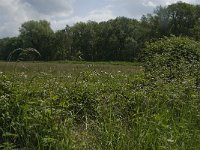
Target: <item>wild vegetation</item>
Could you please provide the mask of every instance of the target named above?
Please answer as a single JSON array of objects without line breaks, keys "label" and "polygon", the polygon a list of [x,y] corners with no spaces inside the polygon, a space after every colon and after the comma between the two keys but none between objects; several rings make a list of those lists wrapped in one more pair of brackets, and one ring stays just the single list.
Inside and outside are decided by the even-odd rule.
[{"label": "wild vegetation", "polygon": [[[26,63],[21,62],[11,63],[7,63],[7,66],[0,75],[0,90],[1,94],[0,101],[1,105],[0,110],[0,125],[1,127],[0,136],[1,149],[99,149],[170,149],[200,149],[200,105],[199,101],[200,97],[196,76],[188,74],[187,70],[193,69],[196,70],[195,66],[200,63],[199,43],[192,43],[188,38],[170,37],[159,41],[147,44],[144,51],[145,57],[144,68],[130,63],[124,63],[108,64],[83,62],[83,64]],[[180,78],[180,73],[183,74],[184,78]],[[169,65],[177,62],[179,65]],[[182,68],[186,70],[184,75]],[[172,55],[173,52],[178,55]],[[43,66],[46,70],[42,70]],[[153,66],[156,64],[160,66]]]},{"label": "wild vegetation", "polygon": [[[75,149],[130,150],[134,149],[141,150],[166,150],[171,149],[194,150],[200,149],[200,68],[199,17],[199,5],[193,5],[180,2],[164,7],[158,7],[154,15],[143,16],[140,21],[121,17],[105,22],[98,23],[94,22],[78,23],[71,27],[67,26],[64,30],[53,32],[48,21],[30,21],[21,25],[19,37],[0,39],[0,46],[1,58],[5,60],[9,58],[12,62],[0,62],[0,149],[39,149],[44,150],[49,149],[68,150]],[[73,61],[64,61],[46,62],[32,61],[36,59],[41,60],[75,60]],[[24,60],[33,60],[28,62]],[[136,62],[129,62],[135,60]]]}]

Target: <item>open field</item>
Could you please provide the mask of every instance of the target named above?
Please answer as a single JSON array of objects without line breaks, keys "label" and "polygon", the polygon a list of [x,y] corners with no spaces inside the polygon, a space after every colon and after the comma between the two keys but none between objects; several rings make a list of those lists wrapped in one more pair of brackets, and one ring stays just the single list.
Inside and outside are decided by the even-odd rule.
[{"label": "open field", "polygon": [[10,72],[14,73],[18,72],[25,72],[29,74],[32,74],[40,72],[44,72],[57,75],[60,74],[76,74],[81,72],[82,71],[87,71],[87,70],[100,72],[105,71],[103,72],[115,73],[120,72],[132,74],[135,74],[143,72],[143,68],[142,68],[141,64],[137,63],[125,62],[80,62],[74,61],[66,62],[63,61],[59,62],[11,62],[0,62],[0,71],[6,72]]},{"label": "open field", "polygon": [[139,64],[129,63],[79,63],[75,62],[71,63],[47,63],[37,62],[33,63],[27,62],[14,63],[0,62],[0,145],[1,149],[56,149],[60,150],[75,149],[81,149],[123,150],[152,150],[156,149],[160,150],[177,149],[200,150],[200,112],[199,95],[193,84],[193,80],[189,80],[185,83],[177,82],[167,83],[159,82],[153,83],[147,80],[144,76],[143,69]]}]

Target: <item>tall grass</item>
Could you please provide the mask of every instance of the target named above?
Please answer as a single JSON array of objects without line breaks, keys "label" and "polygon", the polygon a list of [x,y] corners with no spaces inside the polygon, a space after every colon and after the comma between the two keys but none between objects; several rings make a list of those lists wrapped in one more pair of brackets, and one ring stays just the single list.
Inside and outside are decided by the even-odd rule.
[{"label": "tall grass", "polygon": [[127,70],[132,70],[134,67],[128,65],[126,70],[121,70],[118,68],[115,70],[106,70],[96,68],[86,67],[76,72],[72,73],[66,71],[61,72],[60,75],[52,71],[33,71],[29,72],[25,70],[0,72],[0,145],[1,149],[62,149],[101,149],[122,150],[135,149],[139,150],[160,149],[165,150],[172,149],[193,150],[200,149],[200,105],[199,100],[200,98],[193,79],[189,79],[184,82],[176,81],[169,83],[162,81],[151,82],[145,79],[142,72],[136,73]]}]

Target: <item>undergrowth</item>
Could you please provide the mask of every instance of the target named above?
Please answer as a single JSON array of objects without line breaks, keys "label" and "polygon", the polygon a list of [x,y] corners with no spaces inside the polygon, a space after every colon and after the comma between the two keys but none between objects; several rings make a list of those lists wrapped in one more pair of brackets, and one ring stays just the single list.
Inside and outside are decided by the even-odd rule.
[{"label": "undergrowth", "polygon": [[60,150],[73,149],[95,149],[126,150],[130,149],[145,150],[154,150],[159,149],[164,150],[173,149],[182,149],[195,150],[200,149],[200,107],[198,90],[195,85],[195,80],[189,78],[183,82],[175,79],[171,82],[167,82],[163,80],[159,80],[152,82],[141,75],[124,74],[120,72],[113,74],[106,72],[97,72],[93,70],[86,70],[75,75],[67,74],[63,74],[59,76],[49,73],[40,72],[30,75],[25,72],[7,73],[0,72],[0,149],[56,149]]}]

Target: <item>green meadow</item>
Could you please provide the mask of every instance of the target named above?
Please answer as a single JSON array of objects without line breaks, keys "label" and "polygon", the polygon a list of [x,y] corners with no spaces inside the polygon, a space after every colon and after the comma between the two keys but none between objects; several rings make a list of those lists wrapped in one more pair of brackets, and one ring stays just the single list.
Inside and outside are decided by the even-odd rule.
[{"label": "green meadow", "polygon": [[190,149],[200,149],[200,112],[199,95],[197,91],[193,80],[188,80],[184,83],[178,81],[173,83],[152,82],[145,78],[143,66],[139,63],[107,62],[30,62],[0,62],[0,145],[1,149],[42,149],[40,150],[53,149],[63,150],[70,149],[90,149],[131,150],[135,149],[140,150],[147,150]]}]

